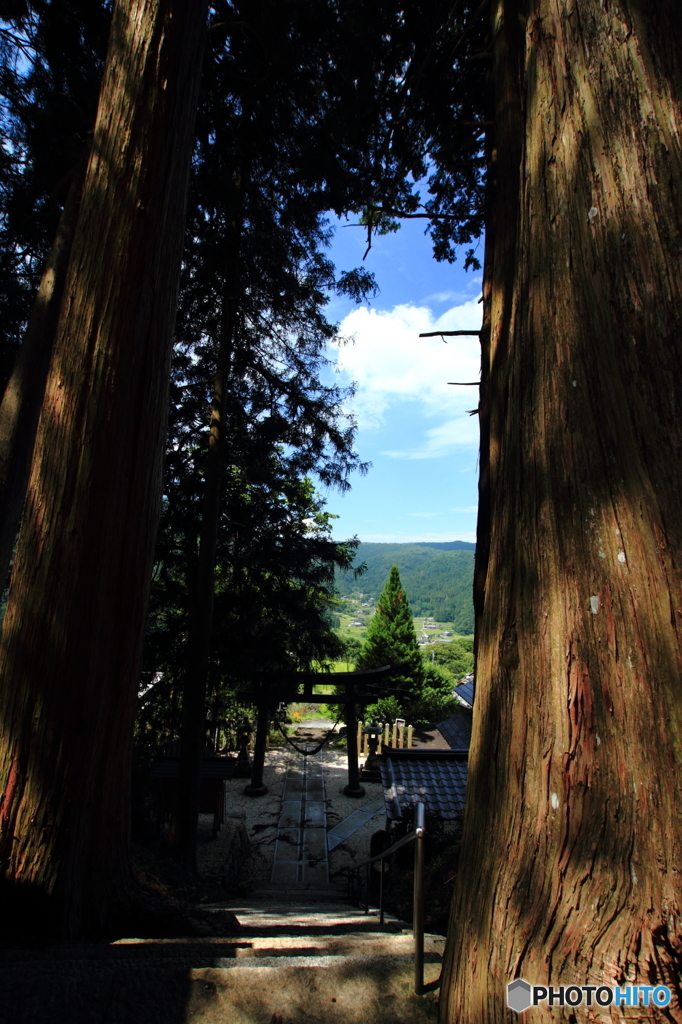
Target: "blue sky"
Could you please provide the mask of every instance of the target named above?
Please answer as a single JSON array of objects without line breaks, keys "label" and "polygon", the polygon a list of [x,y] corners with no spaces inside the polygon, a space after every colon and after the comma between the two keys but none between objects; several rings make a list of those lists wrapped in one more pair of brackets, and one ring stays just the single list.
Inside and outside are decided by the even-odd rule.
[{"label": "blue sky", "polygon": [[[333,531],[336,540],[357,534],[361,540],[385,542],[475,540],[478,460],[478,418],[468,414],[478,402],[478,388],[449,386],[447,381],[476,381],[480,373],[480,354],[478,338],[418,338],[421,331],[479,329],[481,320],[481,271],[463,272],[463,255],[454,265],[435,262],[423,221],[405,221],[399,232],[375,239],[364,266],[374,273],[381,291],[368,307],[333,298],[328,308],[329,317],[339,322],[342,342],[329,353],[336,363],[337,382],[344,385],[354,380],[359,388],[351,408],[358,421],[356,447],[362,460],[373,463],[366,477],[352,476],[352,490],[344,496],[332,490],[326,493],[328,511],[339,516]],[[339,225],[329,254],[340,270],[361,266],[367,238],[363,228],[346,226]],[[482,242],[478,254],[482,263]]]}]

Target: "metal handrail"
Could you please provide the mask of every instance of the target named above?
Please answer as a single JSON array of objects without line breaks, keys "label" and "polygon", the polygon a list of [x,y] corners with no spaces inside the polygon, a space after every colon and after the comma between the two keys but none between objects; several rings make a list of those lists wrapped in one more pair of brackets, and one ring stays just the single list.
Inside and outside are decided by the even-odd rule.
[{"label": "metal handrail", "polygon": [[[383,860],[411,842],[415,842],[413,901],[413,933],[415,950],[414,955],[414,990],[417,995],[424,994],[424,889],[423,884],[425,821],[425,805],[417,802],[415,809],[414,830],[394,843],[385,851],[354,866],[353,872],[359,874],[360,868],[365,867],[366,879],[365,913],[369,913],[370,865]],[[382,864],[380,875],[380,896],[379,900],[380,924],[384,924],[384,869]]]}]

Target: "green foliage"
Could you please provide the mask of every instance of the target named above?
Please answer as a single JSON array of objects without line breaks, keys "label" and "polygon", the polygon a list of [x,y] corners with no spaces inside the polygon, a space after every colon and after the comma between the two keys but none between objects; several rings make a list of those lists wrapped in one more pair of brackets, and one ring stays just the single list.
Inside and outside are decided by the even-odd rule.
[{"label": "green foliage", "polygon": [[[323,502],[308,479],[288,478],[279,460],[274,460],[267,487],[245,486],[249,476],[243,475],[238,499],[227,489],[223,496],[223,518],[218,544],[209,704],[213,716],[222,717],[231,712],[233,690],[253,686],[249,679],[255,671],[306,668],[337,658],[342,652],[341,644],[326,617],[333,604],[334,568],[352,560],[354,545],[331,541]],[[193,565],[196,559],[196,537],[176,533],[179,510],[169,503],[164,510],[157,548],[157,567],[153,584],[144,658],[150,671],[163,671],[163,681],[146,702],[141,714],[145,727],[158,735],[172,735],[179,723],[178,700],[186,662],[189,617],[192,613]],[[229,528],[234,519],[240,523],[242,529]],[[276,699],[286,699],[284,691]]]},{"label": "green foliage", "polygon": [[450,680],[453,685],[465,675],[473,670],[473,638],[467,637],[457,638],[449,643],[439,643],[423,646],[420,651],[427,665],[434,665],[446,670],[450,675]]},{"label": "green foliage", "polygon": [[450,714],[454,713],[459,705],[452,692],[453,688],[453,681],[449,673],[439,666],[433,663],[425,665],[424,684],[418,698],[409,709],[410,717],[414,724],[434,724],[447,718]]},{"label": "green foliage", "polygon": [[433,664],[425,665],[424,682],[418,694],[408,701],[402,701],[394,696],[381,698],[364,710],[364,720],[380,723],[393,722],[400,717],[404,718],[411,724],[433,724],[443,720],[456,712],[460,705],[453,696],[453,682],[451,676],[443,669]]},{"label": "green foliage", "polygon": [[403,716],[403,707],[399,700],[393,696],[381,698],[373,704],[366,707],[364,714],[364,721],[379,724],[392,723],[398,718]]},{"label": "green foliage", "polygon": [[[172,734],[179,711],[179,692],[198,587],[198,539],[204,493],[208,417],[220,337],[229,334],[226,395],[221,410],[225,444],[215,589],[215,634],[211,658],[211,700],[227,702],[229,687],[255,667],[302,666],[342,655],[329,619],[334,570],[353,585],[353,542],[333,544],[327,516],[312,489],[310,477],[344,490],[352,472],[365,469],[354,449],[354,424],[342,406],[351,393],[328,384],[324,353],[337,328],[324,314],[333,291],[360,299],[376,290],[366,269],[336,270],[324,253],[330,235],[325,213],[358,215],[368,235],[394,230],[404,215],[424,217],[438,258],[453,260],[455,247],[479,237],[482,222],[484,157],[476,125],[484,116],[485,62],[470,58],[485,46],[485,19],[473,19],[469,0],[453,9],[450,0],[337,4],[294,0],[217,0],[209,6],[209,26],[191,179],[170,393],[170,415],[162,512],[151,597],[145,666],[147,681],[163,673],[149,694],[140,729],[163,717]],[[4,140],[0,177],[0,388],[9,375],[72,176],[93,128],[113,0],[22,0],[4,6],[0,55],[0,128]],[[448,576],[428,611],[471,630],[466,601]],[[420,658],[406,674],[419,690]]]},{"label": "green foliage", "polygon": [[346,663],[346,667],[347,671],[353,671],[352,667],[358,659],[363,646],[361,641],[356,637],[351,636],[343,639],[343,653],[342,658]]},{"label": "green foliage", "polygon": [[337,574],[337,589],[342,599],[359,589],[373,599],[377,598],[392,564],[397,564],[414,616],[432,616],[440,622],[452,622],[457,633],[473,633],[474,625],[473,596],[473,577],[474,555],[473,544],[460,548],[444,545],[438,547],[427,544],[383,544],[362,542],[358,549],[355,565],[366,564],[367,568],[359,582],[349,574]]},{"label": "green foliage", "polygon": [[417,725],[435,725],[452,715],[457,703],[454,697],[447,697],[439,690],[435,690],[430,686],[425,686],[419,699],[416,703],[412,715]]},{"label": "green foliage", "polygon": [[398,567],[393,565],[384,589],[379,598],[376,611],[368,626],[365,642],[356,663],[356,672],[376,668],[387,664],[391,665],[390,685],[392,690],[404,691],[406,695],[399,697],[405,707],[421,692],[424,675],[424,665],[416,637],[412,616],[406,594],[401,584]]}]

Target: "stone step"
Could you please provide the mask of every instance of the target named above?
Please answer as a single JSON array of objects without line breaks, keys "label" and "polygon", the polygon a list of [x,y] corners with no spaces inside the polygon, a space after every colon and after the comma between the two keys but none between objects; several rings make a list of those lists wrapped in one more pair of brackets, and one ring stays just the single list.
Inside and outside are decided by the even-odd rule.
[{"label": "stone step", "polygon": [[113,958],[102,950],[102,958],[84,957],[80,959],[40,955],[30,959],[20,957],[10,964],[3,954],[0,964],[0,1018],[13,1024],[182,1024],[294,1024],[423,1024],[436,1021],[439,962],[425,963],[425,980],[431,990],[418,998],[413,991],[413,956],[406,955],[270,957],[231,961],[230,966],[210,966],[196,948],[206,951],[211,943],[195,943],[188,962],[181,964],[122,956],[123,948]]},{"label": "stone step", "polygon": [[191,971],[193,989],[186,1019],[193,1024],[267,1024],[274,1020],[283,1024],[431,1024],[437,1019],[437,986],[440,970],[439,964],[425,964],[425,980],[434,987],[422,997],[414,995],[413,958],[405,956],[362,956],[356,957],[304,958],[278,960],[271,964],[256,960],[225,970]]},{"label": "stone step", "polygon": [[246,898],[251,901],[261,902],[265,900],[272,902],[307,902],[335,903],[348,905],[348,893],[347,888],[307,888],[300,886],[280,886],[270,885],[254,889]]},{"label": "stone step", "polygon": [[[350,932],[339,934],[317,934],[309,929],[303,929],[297,934],[272,934],[241,936],[237,938],[209,938],[200,941],[209,951],[217,967],[232,967],[231,963],[222,963],[226,958],[231,960],[330,956],[413,955],[414,943],[412,935],[407,933],[396,934],[377,932]],[[117,941],[115,955],[123,959],[127,949],[132,957],[136,952],[143,959],[147,948],[157,959],[161,951],[170,960],[174,957],[185,960],[188,956],[197,957],[197,938],[152,940],[126,939]],[[442,956],[446,938],[427,934],[424,938],[425,958],[436,963]],[[184,952],[188,946],[193,953]]]},{"label": "stone step", "polygon": [[386,932],[399,933],[408,928],[406,924],[386,914],[384,925],[380,925],[378,912],[374,911],[367,914],[362,910],[338,903],[306,903],[271,904],[268,900],[258,904],[252,901],[246,906],[231,905],[229,909],[235,914],[241,925],[240,935],[273,935],[300,934],[306,931],[312,934],[339,934],[355,932]]},{"label": "stone step", "polygon": [[392,918],[381,927],[376,913],[369,914],[328,897],[328,901],[252,899],[230,907],[242,926],[238,936],[164,939],[125,938],[115,942],[67,943],[46,948],[0,951],[0,1024],[204,1024],[421,1024],[435,1021],[437,1016],[437,989],[445,938],[433,935],[425,936],[425,980],[430,989],[424,996],[414,996],[414,956],[412,935],[404,923]]}]

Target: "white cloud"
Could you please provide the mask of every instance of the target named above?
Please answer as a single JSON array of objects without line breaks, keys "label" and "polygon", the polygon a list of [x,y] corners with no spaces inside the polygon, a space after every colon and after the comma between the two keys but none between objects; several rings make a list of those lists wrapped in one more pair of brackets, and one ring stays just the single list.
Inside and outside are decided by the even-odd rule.
[{"label": "white cloud", "polygon": [[[427,304],[434,302],[438,303],[449,302],[458,304],[465,303],[471,300],[471,288],[464,291],[449,290],[432,293],[424,297],[419,301]],[[480,284],[482,278],[473,278],[472,282]]]},{"label": "white cloud", "polygon": [[416,460],[438,458],[449,453],[457,446],[477,446],[479,441],[478,419],[467,415],[448,420],[436,427],[426,431],[422,442],[417,448],[406,450],[384,450],[380,454],[391,458]]},{"label": "white cloud", "polygon": [[481,318],[481,306],[473,299],[448,310],[437,319],[429,307],[404,304],[382,312],[362,306],[346,316],[340,327],[340,338],[351,338],[352,342],[338,345],[337,366],[342,375],[357,382],[358,392],[353,402],[353,410],[362,428],[379,427],[388,408],[398,402],[415,401],[420,403],[422,414],[442,421],[418,440],[414,450],[384,452],[392,458],[422,459],[438,457],[450,453],[455,446],[478,446],[478,420],[467,413],[477,405],[477,387],[452,387],[447,381],[477,381],[480,371],[480,348],[477,336],[449,338],[446,345],[440,337],[420,338],[418,334],[440,330],[479,330]]}]

